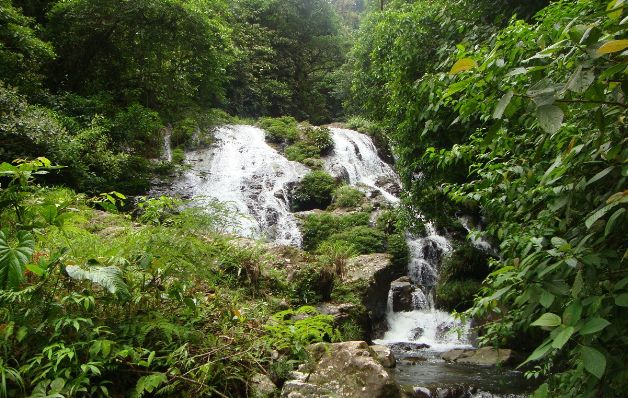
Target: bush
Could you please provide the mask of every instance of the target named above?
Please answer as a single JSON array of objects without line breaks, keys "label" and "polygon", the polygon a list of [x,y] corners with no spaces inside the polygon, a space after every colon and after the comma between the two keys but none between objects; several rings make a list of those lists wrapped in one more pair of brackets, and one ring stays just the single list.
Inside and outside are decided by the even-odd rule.
[{"label": "bush", "polygon": [[112,121],[111,134],[115,142],[127,144],[138,150],[143,154],[150,156],[155,156],[161,147],[161,139],[160,130],[164,127],[158,113],[139,104],[135,103],[115,115]]},{"label": "bush", "polygon": [[474,295],[478,293],[481,287],[481,282],[473,280],[453,280],[443,283],[438,283],[436,290],[436,303],[438,303],[438,307],[447,311],[456,311],[460,312],[469,309],[473,304]]},{"label": "bush", "polygon": [[316,127],[308,126],[303,129],[303,136],[305,141],[310,145],[317,148],[319,156],[325,155],[329,153],[334,147],[334,142],[331,136],[331,132],[328,128],[324,127]]},{"label": "bush", "polygon": [[342,279],[346,272],[346,266],[347,260],[357,254],[356,248],[350,243],[339,241],[325,241],[318,247],[317,252],[319,255],[319,263],[330,270],[334,274]]},{"label": "bush", "polygon": [[360,254],[381,253],[385,252],[385,245],[384,247],[385,236],[381,231],[367,226],[357,226],[332,235],[327,240],[326,238],[325,243],[331,243],[338,244],[341,242],[351,245]]},{"label": "bush", "polygon": [[401,233],[388,236],[387,243],[387,251],[391,256],[391,262],[396,270],[405,270],[408,264],[409,260],[409,250],[405,236]]},{"label": "bush", "polygon": [[288,116],[283,116],[285,117],[273,118],[266,117],[259,120],[258,124],[266,133],[265,137],[266,141],[277,144],[291,143],[296,142],[299,138],[298,125],[295,118]]},{"label": "bush", "polygon": [[324,264],[318,263],[311,263],[299,269],[294,277],[291,285],[293,301],[300,304],[316,303],[330,299],[332,290],[334,285],[334,273],[332,269]]},{"label": "bush", "polygon": [[184,162],[185,158],[185,153],[183,149],[181,148],[175,148],[172,152],[172,163],[177,164],[181,164]]},{"label": "bush", "polygon": [[400,233],[404,231],[402,224],[402,220],[398,209],[391,210],[385,210],[380,213],[375,223],[377,228],[386,234],[393,234]]},{"label": "bush", "polygon": [[460,245],[451,253],[443,259],[440,275],[442,280],[471,280],[482,281],[488,275],[489,271],[488,261],[490,256],[485,252],[475,247],[470,242],[465,242]]},{"label": "bush", "polygon": [[331,204],[332,198],[332,193],[336,185],[334,178],[324,171],[312,171],[305,176],[299,183],[294,190],[292,194],[291,203],[293,210],[300,211],[316,209],[324,209]]},{"label": "bush", "polygon": [[334,216],[328,213],[322,214],[313,214],[306,217],[303,221],[301,228],[303,239],[303,249],[310,251],[315,250],[321,242],[331,235],[349,228],[362,225],[367,227],[369,223],[369,213],[358,213],[339,216]]},{"label": "bush", "polygon": [[333,203],[334,208],[352,208],[359,207],[363,203],[364,199],[364,193],[352,187],[344,185],[335,189],[332,195]]},{"label": "bush", "polygon": [[302,163],[305,163],[306,159],[316,159],[320,157],[319,149],[315,146],[303,141],[300,141],[296,143],[289,146],[285,149],[284,154],[288,160],[295,161]]}]

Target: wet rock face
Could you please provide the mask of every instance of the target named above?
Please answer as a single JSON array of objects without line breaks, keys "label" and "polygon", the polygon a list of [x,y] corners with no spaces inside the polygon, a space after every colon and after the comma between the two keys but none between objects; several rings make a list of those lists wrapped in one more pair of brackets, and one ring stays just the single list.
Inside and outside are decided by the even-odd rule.
[{"label": "wet rock face", "polygon": [[390,288],[390,293],[392,296],[392,307],[394,312],[411,311],[414,309],[413,300],[413,295],[415,288],[411,282],[407,281],[407,276],[396,280],[391,283]]},{"label": "wet rock face", "polygon": [[499,349],[489,346],[474,350],[455,349],[445,352],[442,356],[443,359],[449,362],[480,366],[492,366],[512,364],[515,360],[515,353],[509,349]]},{"label": "wet rock face", "polygon": [[[375,354],[364,341],[351,341],[341,343],[329,344],[323,343],[315,344],[308,349],[314,362],[309,369],[300,369],[300,372],[293,372],[292,379],[285,383],[281,394],[281,398],[318,398],[326,396],[352,398],[402,398],[402,392],[399,386],[376,358]],[[305,371],[309,372],[309,377],[305,375]]]},{"label": "wet rock face", "polygon": [[378,345],[373,345],[369,347],[373,352],[378,361],[386,368],[394,368],[396,365],[396,359],[390,348],[386,346]]}]

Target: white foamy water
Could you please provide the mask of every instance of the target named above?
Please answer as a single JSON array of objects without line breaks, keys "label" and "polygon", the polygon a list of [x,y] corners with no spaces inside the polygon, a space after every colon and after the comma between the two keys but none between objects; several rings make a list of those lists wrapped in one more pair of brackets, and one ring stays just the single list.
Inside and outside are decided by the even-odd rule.
[{"label": "white foamy water", "polygon": [[162,159],[163,159],[169,162],[172,161],[172,153],[171,138],[172,132],[171,128],[168,127],[164,129],[164,134],[162,150]]},{"label": "white foamy water", "polygon": [[392,168],[378,156],[376,147],[370,137],[352,130],[337,128],[330,128],[334,144],[333,154],[325,158],[325,168],[331,175],[343,177],[347,180],[349,184],[358,187],[363,186],[380,192],[385,199],[392,203],[399,203],[399,198],[382,187],[384,181],[400,185],[399,177]]},{"label": "white foamy water", "polygon": [[227,203],[232,206],[240,225],[234,233],[242,236],[256,238],[265,238],[278,243],[299,246],[301,242],[301,235],[295,218],[289,210],[288,187],[302,178],[310,170],[302,164],[288,160],[265,142],[264,131],[251,125],[223,126],[215,131],[216,144],[212,148],[186,152],[186,160],[192,167],[176,184],[176,191],[188,193],[197,203],[203,204],[212,199]]},{"label": "white foamy water", "polygon": [[424,344],[428,344],[431,351],[446,351],[455,348],[470,348],[471,345],[468,340],[469,327],[454,318],[448,312],[432,309],[418,310],[404,312],[389,312],[387,316],[389,329],[385,334],[382,339],[374,341],[378,344],[389,344],[401,342],[407,342]]}]

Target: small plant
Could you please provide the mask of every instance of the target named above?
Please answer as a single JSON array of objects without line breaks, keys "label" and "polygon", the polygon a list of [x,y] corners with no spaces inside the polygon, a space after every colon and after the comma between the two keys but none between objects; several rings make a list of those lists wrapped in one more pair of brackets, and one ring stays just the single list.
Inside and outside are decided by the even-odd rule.
[{"label": "small plant", "polygon": [[310,210],[318,208],[323,209],[330,205],[332,200],[332,193],[336,185],[334,178],[327,173],[322,171],[312,171],[305,176],[299,183],[292,193],[292,198],[291,202],[293,210],[298,211]]},{"label": "small plant", "polygon": [[179,208],[184,203],[179,199],[165,196],[161,196],[156,198],[139,197],[137,207],[141,210],[141,214],[137,217],[140,221],[145,223],[160,224],[169,219]]},{"label": "small plant", "polygon": [[364,193],[354,188],[347,185],[343,185],[335,189],[332,195],[333,201],[332,205],[336,208],[355,208],[360,206],[364,201]]},{"label": "small plant", "polygon": [[182,164],[185,160],[185,153],[183,149],[179,147],[176,147],[172,152],[172,163],[177,164]]},{"label": "small plant", "polygon": [[329,236],[325,241],[336,244],[343,243],[352,246],[359,254],[380,253],[385,252],[385,235],[379,230],[366,226],[357,226]]},{"label": "small plant", "polygon": [[301,227],[303,238],[303,249],[310,251],[316,250],[319,244],[331,235],[356,226],[368,226],[369,222],[369,214],[364,212],[349,214],[341,216],[335,216],[329,213],[315,214],[309,215],[304,219]]},{"label": "small plant", "polygon": [[303,306],[295,310],[291,309],[279,312],[273,315],[271,319],[264,327],[267,333],[265,339],[268,345],[273,348],[280,351],[289,350],[294,358],[303,359],[307,359],[307,353],[306,349],[309,344],[320,342],[334,342],[340,339],[339,332],[334,329],[333,324],[334,316],[320,314],[314,307],[308,306]]},{"label": "small plant", "polygon": [[290,144],[297,141],[299,138],[298,125],[295,118],[287,116],[277,118],[261,118],[257,124],[266,131],[266,141],[277,144]]},{"label": "small plant", "polygon": [[358,254],[358,252],[352,244],[340,241],[325,241],[318,247],[317,252],[319,255],[319,262],[325,266],[330,267],[336,275],[341,279],[343,279],[346,273],[346,265],[348,259]]}]

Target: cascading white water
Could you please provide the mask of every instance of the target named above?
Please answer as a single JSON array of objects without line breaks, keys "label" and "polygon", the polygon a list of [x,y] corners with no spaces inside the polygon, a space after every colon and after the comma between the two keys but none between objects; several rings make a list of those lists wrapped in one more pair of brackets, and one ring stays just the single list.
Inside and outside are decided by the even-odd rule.
[{"label": "cascading white water", "polygon": [[202,203],[212,199],[230,203],[239,215],[239,227],[233,232],[243,236],[257,238],[265,237],[277,243],[299,246],[301,242],[301,235],[295,218],[289,210],[288,193],[288,186],[295,183],[310,170],[300,163],[289,161],[264,141],[264,131],[252,126],[237,125],[218,128],[215,133],[216,144],[210,148],[186,152],[186,159],[191,168],[176,185],[175,189],[180,192],[186,192],[198,202]]},{"label": "cascading white water", "polygon": [[393,169],[378,156],[376,147],[369,136],[351,130],[331,127],[334,144],[333,154],[325,158],[325,169],[332,175],[346,179],[349,184],[357,187],[361,187],[377,191],[387,200],[392,203],[400,202],[398,197],[383,187],[388,184],[399,186],[399,178]]},{"label": "cascading white water", "polygon": [[408,235],[407,240],[410,256],[408,267],[408,275],[415,289],[412,295],[413,311],[406,311],[394,312],[392,304],[392,289],[389,295],[389,301],[387,319],[389,329],[378,343],[383,344],[390,344],[400,342],[427,344],[432,351],[443,351],[455,348],[470,347],[468,339],[468,325],[464,325],[450,314],[435,308],[434,289],[438,279],[438,269],[442,256],[450,252],[452,248],[450,242],[444,237],[438,234],[432,224],[426,223],[426,237],[418,238]]},{"label": "cascading white water", "polygon": [[169,162],[172,161],[172,153],[171,138],[172,132],[171,128],[165,128],[164,131],[163,148],[162,155],[162,159],[163,159]]}]

